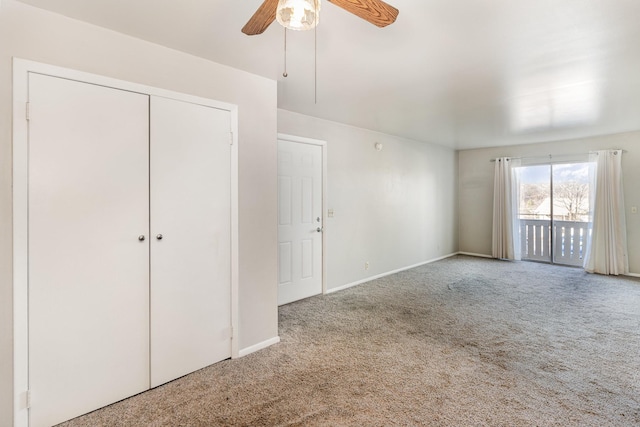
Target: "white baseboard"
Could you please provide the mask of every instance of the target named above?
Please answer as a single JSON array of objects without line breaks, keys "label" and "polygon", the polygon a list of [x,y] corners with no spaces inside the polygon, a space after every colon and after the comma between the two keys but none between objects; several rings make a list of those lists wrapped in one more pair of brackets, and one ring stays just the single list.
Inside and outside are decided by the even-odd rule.
[{"label": "white baseboard", "polygon": [[[460,251],[456,254],[460,255],[464,255],[477,257],[488,258],[493,258],[492,256],[484,254],[465,252]],[[635,277],[640,277],[640,273],[628,273],[624,275],[626,276]],[[580,268],[582,267],[577,267]]]},{"label": "white baseboard", "polygon": [[239,351],[238,357],[242,357],[252,353],[263,349],[280,342],[280,338],[281,337],[277,336],[270,339],[264,341],[245,348]]},{"label": "white baseboard", "polygon": [[488,258],[494,258],[490,255],[476,253],[466,252],[459,251],[461,252],[457,252],[457,255],[464,255],[477,257]]},{"label": "white baseboard", "polygon": [[447,255],[446,255],[412,265],[404,267],[394,270],[376,275],[368,277],[358,281],[347,284],[337,287],[328,289],[326,292],[327,294],[347,289],[351,287],[355,286],[383,277],[407,270],[431,263],[457,255],[459,253],[452,253]]}]

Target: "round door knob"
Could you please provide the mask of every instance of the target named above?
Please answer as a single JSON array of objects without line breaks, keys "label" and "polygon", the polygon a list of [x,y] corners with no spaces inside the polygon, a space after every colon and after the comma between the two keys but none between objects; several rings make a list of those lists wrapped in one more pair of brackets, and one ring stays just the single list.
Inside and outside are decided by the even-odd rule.
[{"label": "round door knob", "polygon": [[315,230],[318,232],[322,232],[324,230],[320,227],[319,227]]},{"label": "round door knob", "polygon": [[162,234],[159,234],[156,236],[157,240],[162,240],[163,236]]},{"label": "round door knob", "polygon": [[145,236],[144,235],[140,235],[138,238],[139,241],[143,241],[145,240]]}]

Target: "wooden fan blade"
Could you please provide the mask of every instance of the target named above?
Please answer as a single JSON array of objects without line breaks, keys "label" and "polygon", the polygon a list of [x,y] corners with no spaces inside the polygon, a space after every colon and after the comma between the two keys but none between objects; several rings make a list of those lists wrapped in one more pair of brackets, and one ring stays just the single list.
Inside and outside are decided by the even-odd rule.
[{"label": "wooden fan blade", "polygon": [[265,0],[242,29],[243,34],[252,35],[262,34],[276,18],[276,15],[278,0]]},{"label": "wooden fan blade", "polygon": [[394,22],[399,14],[399,10],[381,0],[328,0],[328,1],[365,20],[379,27],[384,27]]}]

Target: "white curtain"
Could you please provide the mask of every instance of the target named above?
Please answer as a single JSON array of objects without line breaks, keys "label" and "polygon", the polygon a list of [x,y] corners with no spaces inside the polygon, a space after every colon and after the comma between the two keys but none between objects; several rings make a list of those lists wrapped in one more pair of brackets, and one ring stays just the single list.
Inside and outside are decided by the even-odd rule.
[{"label": "white curtain", "polygon": [[591,189],[592,193],[590,198],[593,209],[593,226],[591,236],[587,243],[584,267],[587,272],[614,275],[629,273],[627,252],[626,225],[624,204],[621,159],[623,150],[607,150],[595,152],[593,159],[596,163],[595,178],[592,182]]},{"label": "white curtain", "polygon": [[521,259],[519,223],[517,216],[518,212],[517,205],[519,201],[518,193],[519,187],[518,176],[516,172],[516,167],[519,166],[519,160],[504,157],[495,159],[494,184],[493,223],[492,246],[492,255],[494,258],[518,260]]}]

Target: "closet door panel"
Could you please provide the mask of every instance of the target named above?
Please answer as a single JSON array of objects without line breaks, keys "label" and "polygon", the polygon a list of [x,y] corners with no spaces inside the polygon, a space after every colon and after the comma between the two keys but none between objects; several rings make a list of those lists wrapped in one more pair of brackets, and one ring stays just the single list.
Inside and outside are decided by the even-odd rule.
[{"label": "closet door panel", "polygon": [[93,410],[147,389],[149,385],[148,239],[140,242],[139,235],[148,236],[148,96],[49,76],[31,74],[29,78],[30,119],[29,124],[29,385],[32,397],[30,416],[32,426],[51,425]]},{"label": "closet door panel", "polygon": [[214,108],[152,96],[151,101],[151,322],[151,385],[156,386],[231,356],[230,324],[230,112]]}]

